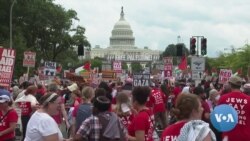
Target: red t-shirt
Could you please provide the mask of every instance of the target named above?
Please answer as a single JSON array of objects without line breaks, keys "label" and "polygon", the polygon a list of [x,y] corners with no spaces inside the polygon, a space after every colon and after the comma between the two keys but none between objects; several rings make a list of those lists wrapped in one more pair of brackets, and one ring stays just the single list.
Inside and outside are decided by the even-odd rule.
[{"label": "red t-shirt", "polygon": [[161,141],[176,141],[176,140],[180,133],[181,128],[183,127],[186,122],[187,121],[182,121],[178,122],[174,124],[173,124],[168,127],[162,132]]},{"label": "red t-shirt", "polygon": [[173,93],[175,96],[173,99],[173,104],[175,104],[175,102],[179,94],[181,93],[182,89],[180,87],[176,87],[173,89]]},{"label": "red t-shirt", "polygon": [[119,116],[119,118],[126,129],[128,129],[128,128],[131,124],[134,117],[134,115],[132,114],[125,116]]},{"label": "red t-shirt", "polygon": [[238,123],[234,129],[228,132],[224,132],[223,135],[223,137],[228,136],[228,141],[249,141],[250,137],[250,97],[243,93],[239,91],[235,91],[228,93],[225,95],[221,96],[218,103],[221,104],[227,104],[233,107],[238,113]]},{"label": "red t-shirt", "polygon": [[154,129],[152,121],[153,122],[154,122],[154,118],[153,114],[151,110],[145,110],[141,111],[136,115],[135,116],[128,128],[128,132],[131,136],[135,137],[135,132],[139,130],[141,130],[145,131],[145,141],[153,141],[153,135]]},{"label": "red t-shirt", "polygon": [[80,104],[76,106],[75,106],[72,112],[72,117],[76,117],[78,109],[79,109]]},{"label": "red t-shirt", "polygon": [[21,115],[24,116],[31,116],[32,113],[31,102],[25,101],[21,101],[19,102],[15,102],[19,105],[18,106],[21,110]]},{"label": "red t-shirt", "polygon": [[211,113],[210,108],[208,104],[205,100],[201,100],[201,105],[204,110],[203,111],[202,116],[202,120],[206,122],[210,122],[208,121],[210,120],[205,118],[205,113],[210,113],[210,111]]},{"label": "red t-shirt", "polygon": [[161,91],[157,89],[153,89],[150,96],[149,101],[150,104],[148,105],[152,105],[153,109],[153,112],[154,114],[160,112],[164,112],[166,110],[164,102],[165,104],[166,100],[166,97]]},{"label": "red t-shirt", "polygon": [[[9,128],[10,127],[10,123],[13,122],[17,123],[18,119],[18,117],[17,112],[13,109],[11,109],[7,115],[0,123],[0,132],[5,130]],[[15,131],[11,132],[0,137],[0,141],[5,141],[3,140],[11,139],[15,137],[15,132],[13,132]],[[4,115],[3,114],[0,110],[0,119],[2,119]]]}]

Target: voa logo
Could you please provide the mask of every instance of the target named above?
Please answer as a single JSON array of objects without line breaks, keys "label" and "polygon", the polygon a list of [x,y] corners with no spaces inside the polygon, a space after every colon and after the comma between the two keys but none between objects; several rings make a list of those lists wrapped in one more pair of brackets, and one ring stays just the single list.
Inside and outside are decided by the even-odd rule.
[{"label": "voa logo", "polygon": [[235,121],[232,114],[226,114],[228,115],[220,114],[215,114],[216,121],[219,122],[225,121],[226,122],[235,122]]},{"label": "voa logo", "polygon": [[236,110],[231,106],[229,105],[224,104],[215,107],[213,112],[210,115],[211,122],[214,127],[219,131],[224,132],[232,130],[237,125],[238,121],[238,114]]}]

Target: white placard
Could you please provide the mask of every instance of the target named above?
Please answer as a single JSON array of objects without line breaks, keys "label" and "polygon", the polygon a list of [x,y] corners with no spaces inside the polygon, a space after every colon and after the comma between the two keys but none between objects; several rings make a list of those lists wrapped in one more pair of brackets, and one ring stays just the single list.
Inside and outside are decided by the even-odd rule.
[{"label": "white placard", "polygon": [[194,71],[202,71],[202,73],[205,69],[205,58],[203,57],[197,57],[195,56],[191,58],[191,70]]}]

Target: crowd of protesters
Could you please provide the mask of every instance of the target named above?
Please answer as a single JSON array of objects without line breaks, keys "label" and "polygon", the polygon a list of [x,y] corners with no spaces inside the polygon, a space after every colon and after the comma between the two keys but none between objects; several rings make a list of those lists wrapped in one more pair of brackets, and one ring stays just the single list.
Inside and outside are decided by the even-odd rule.
[{"label": "crowd of protesters", "polygon": [[[0,89],[0,141],[14,141],[16,126],[19,117],[15,109],[20,107],[21,111],[22,135],[24,141],[79,141],[83,140],[96,141],[116,140],[125,141],[152,141],[156,140],[167,141],[221,141],[226,138],[229,141],[233,141],[237,140],[246,141],[250,140],[250,110],[250,100],[249,96],[250,92],[250,84],[242,81],[242,79],[236,76],[232,76],[227,83],[223,85],[215,81],[207,81],[203,80],[196,87],[192,81],[181,80],[177,81],[173,84],[168,80],[161,82],[153,80],[150,86],[144,86],[132,87],[133,80],[129,78],[124,82],[102,82],[96,87],[92,87],[87,83],[79,83],[68,81],[64,82],[54,81],[47,85],[37,84],[32,84],[28,82],[24,82],[20,85],[14,85],[11,90],[7,90],[2,87]],[[220,132],[212,126],[210,119],[210,114],[216,106],[221,104],[227,104],[233,106],[238,113],[239,121],[234,129],[228,132]],[[66,127],[66,135],[62,134]]]}]

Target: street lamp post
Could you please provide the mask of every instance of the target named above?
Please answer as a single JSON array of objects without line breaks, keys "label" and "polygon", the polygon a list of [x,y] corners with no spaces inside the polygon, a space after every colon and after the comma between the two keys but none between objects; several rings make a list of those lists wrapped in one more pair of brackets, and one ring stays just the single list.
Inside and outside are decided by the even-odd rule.
[{"label": "street lamp post", "polygon": [[9,22],[10,26],[10,48],[12,48],[12,13],[14,5],[16,1],[17,0],[13,0],[12,5],[11,3],[10,14],[10,24]]}]

